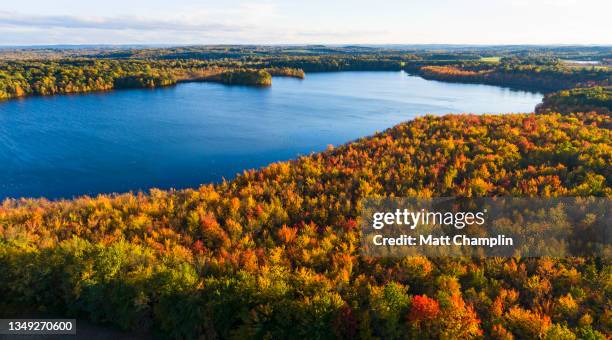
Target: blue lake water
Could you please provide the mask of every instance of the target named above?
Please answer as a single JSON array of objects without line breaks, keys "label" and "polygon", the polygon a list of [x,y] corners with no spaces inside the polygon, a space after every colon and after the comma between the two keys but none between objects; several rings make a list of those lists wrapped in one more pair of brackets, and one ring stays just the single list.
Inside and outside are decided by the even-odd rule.
[{"label": "blue lake water", "polygon": [[275,77],[271,88],[257,88],[206,83],[185,83],[171,88],[127,90],[89,94],[30,98],[0,102],[0,197],[28,197],[69,198],[77,195],[144,190],[151,188],[183,188],[231,178],[245,169],[260,167],[275,161],[290,159],[324,149],[330,144],[337,145],[386,129],[398,123],[426,113],[439,114],[463,112],[482,113],[531,112],[542,98],[541,94],[517,91],[487,85],[457,84],[425,80],[402,72],[343,72],[308,74],[305,80]]}]

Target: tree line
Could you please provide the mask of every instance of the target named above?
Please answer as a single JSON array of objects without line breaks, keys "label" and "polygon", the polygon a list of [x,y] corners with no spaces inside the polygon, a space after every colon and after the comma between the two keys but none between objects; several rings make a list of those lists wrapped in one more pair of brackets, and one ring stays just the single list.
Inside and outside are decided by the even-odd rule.
[{"label": "tree line", "polygon": [[430,79],[455,82],[478,83],[511,87],[519,89],[534,90],[545,92],[550,92],[577,87],[608,86],[612,83],[612,72],[606,68],[574,68],[555,63],[540,65],[536,64],[508,63],[502,63],[492,66],[481,63],[474,64],[446,65],[429,65],[419,68],[417,73],[426,79]]},{"label": "tree line", "polygon": [[585,111],[596,111],[605,114],[610,114],[612,111],[612,87],[604,87],[596,86],[587,88],[575,88],[548,94],[544,97],[543,102],[536,107],[536,113],[558,112],[568,114],[572,112]]},{"label": "tree line", "polygon": [[276,76],[285,76],[303,78],[304,74],[302,70],[286,68],[271,68],[266,70],[262,67],[236,62],[217,62],[190,60],[172,61],[130,60],[87,60],[35,61],[22,61],[0,62],[0,100],[35,95],[48,95],[91,92],[127,88],[152,88],[173,85],[181,81],[217,81],[227,84],[252,85],[258,86],[271,84],[271,72]]},{"label": "tree line", "polygon": [[481,83],[548,92],[577,87],[610,86],[612,74],[608,67],[575,68],[560,63],[558,59],[542,57],[505,57],[496,63],[481,61],[463,54],[434,54],[430,52],[418,54],[373,52],[369,54],[359,53],[311,55],[240,53],[236,56],[227,55],[223,58],[159,59],[170,52],[155,52],[144,50],[139,56],[157,56],[158,58],[148,59],[121,58],[116,54],[100,54],[87,58],[0,61],[0,100],[33,95],[48,95],[97,91],[124,88],[147,88],[167,86],[183,81],[218,81],[228,84],[251,85],[259,86],[270,83],[268,75],[304,78],[306,72],[357,71],[405,71],[430,79],[456,82]]}]

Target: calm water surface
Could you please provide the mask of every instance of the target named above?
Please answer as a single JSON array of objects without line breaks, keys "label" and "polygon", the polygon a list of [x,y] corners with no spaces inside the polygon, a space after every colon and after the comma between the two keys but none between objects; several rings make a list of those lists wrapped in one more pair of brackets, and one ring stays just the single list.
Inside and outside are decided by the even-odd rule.
[{"label": "calm water surface", "polygon": [[272,88],[233,87],[211,83],[188,83],[169,88],[149,90],[128,90],[93,94],[30,98],[0,103],[0,198],[21,196],[57,198],[77,195],[159,188],[184,188],[232,177],[244,169],[261,167],[274,161],[285,160],[324,149],[329,144],[337,145],[390,127],[398,123],[426,113],[439,114],[454,112],[488,113],[493,112],[530,112],[542,98],[541,94],[515,91],[487,85],[457,84],[429,81],[400,72],[344,72],[308,74],[306,79],[274,78]]}]

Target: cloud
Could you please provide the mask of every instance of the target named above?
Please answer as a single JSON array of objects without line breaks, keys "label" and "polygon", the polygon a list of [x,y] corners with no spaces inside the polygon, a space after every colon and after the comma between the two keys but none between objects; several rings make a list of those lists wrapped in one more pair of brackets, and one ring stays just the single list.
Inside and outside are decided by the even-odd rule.
[{"label": "cloud", "polygon": [[[468,0],[466,4],[444,0],[434,0],[417,5],[412,1],[394,1],[386,6],[377,6],[365,1],[351,0],[325,1],[234,0],[230,1],[198,0],[164,2],[152,1],[152,8],[141,8],[148,1],[110,0],[104,11],[94,12],[89,4],[66,9],[51,2],[44,6],[26,5],[29,0],[22,0],[0,9],[0,45],[63,44],[77,43],[102,44],[241,44],[273,44],[415,43],[593,43],[610,43],[610,22],[606,16],[609,0],[543,0],[537,4],[528,0],[506,0],[502,1]],[[444,4],[444,9],[440,11],[440,4]]]},{"label": "cloud", "polygon": [[198,20],[191,17],[176,18],[163,20],[151,18],[133,17],[126,16],[118,17],[72,16],[64,15],[49,15],[45,16],[37,15],[29,15],[0,11],[0,26],[31,28],[57,28],[80,29],[115,30],[177,31],[195,32],[200,31],[240,32],[249,29],[249,27],[238,25],[232,25],[204,20]]},{"label": "cloud", "polygon": [[378,30],[349,29],[345,27],[306,27],[294,24],[282,24],[282,19],[276,7],[270,3],[246,4],[221,11],[194,9],[159,18],[151,17],[127,16],[103,17],[93,16],[55,15],[34,15],[0,11],[0,44],[18,44],[108,43],[112,44],[147,43],[293,43],[299,42],[310,43],[322,43],[351,42],[355,39],[384,36],[387,32]]}]

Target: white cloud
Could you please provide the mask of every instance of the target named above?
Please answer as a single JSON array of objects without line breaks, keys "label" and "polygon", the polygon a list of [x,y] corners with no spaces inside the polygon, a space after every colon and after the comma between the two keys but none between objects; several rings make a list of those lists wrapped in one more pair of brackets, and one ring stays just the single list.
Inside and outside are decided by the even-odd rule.
[{"label": "white cloud", "polygon": [[222,31],[240,31],[247,28],[240,25],[228,25],[203,19],[198,19],[193,16],[180,18],[180,16],[172,19],[160,19],[129,16],[111,17],[52,15],[43,16],[37,15],[27,15],[0,11],[0,26],[31,28],[63,28],[86,29],[115,30],[124,30],[128,29],[137,30],[158,30],[181,31],[203,31],[207,30]]},{"label": "white cloud", "polygon": [[53,2],[42,0],[20,0],[24,3],[11,3],[0,10],[0,45],[59,44],[79,43],[100,44],[130,44],[134,43],[183,44],[250,43],[254,44],[375,43],[383,44],[392,43],[510,44],[541,43],[545,44],[566,43],[610,44],[611,21],[606,17],[611,5],[608,0],[541,0],[537,1],[517,0],[466,0],[461,2],[446,0],[430,0],[426,2],[390,0],[383,5],[363,0],[311,0],[307,1],[257,0],[226,0],[222,1],[190,0],[174,0],[168,3],[161,0],[104,0],[107,4],[98,8],[89,1],[57,0]]},{"label": "white cloud", "polygon": [[289,43],[294,42],[317,43],[347,41],[356,37],[373,36],[384,34],[384,30],[357,30],[342,28],[315,28],[305,27],[295,24],[290,27],[284,27],[279,12],[273,3],[244,4],[233,8],[221,10],[201,10],[196,9],[168,15],[163,18],[135,16],[117,16],[113,17],[62,15],[31,15],[4,11],[0,11],[0,44],[81,44],[85,43],[98,44],[160,43]]}]

